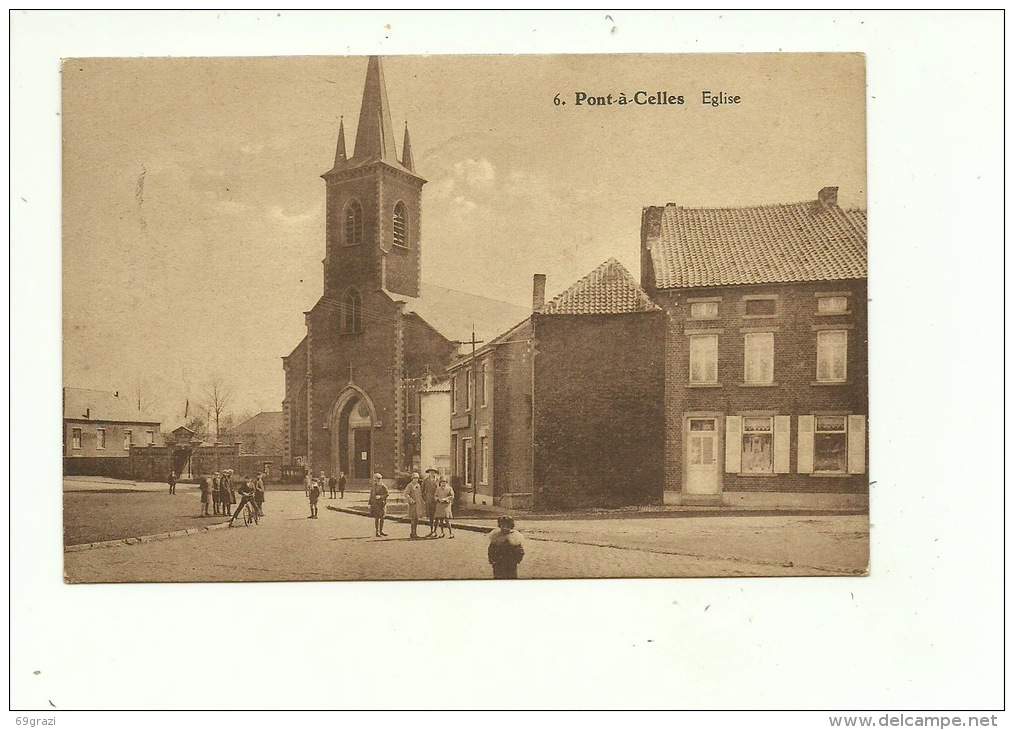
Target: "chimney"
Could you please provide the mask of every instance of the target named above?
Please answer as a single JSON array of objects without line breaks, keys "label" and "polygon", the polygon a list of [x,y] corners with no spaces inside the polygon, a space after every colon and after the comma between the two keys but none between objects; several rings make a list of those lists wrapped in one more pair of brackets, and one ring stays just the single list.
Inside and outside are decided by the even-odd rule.
[{"label": "chimney", "polygon": [[545,303],[546,274],[535,274],[533,277],[533,285],[532,306],[533,312],[537,311],[543,307]]},{"label": "chimney", "polygon": [[818,194],[818,201],[826,207],[837,206],[837,199],[838,187],[823,187]]}]

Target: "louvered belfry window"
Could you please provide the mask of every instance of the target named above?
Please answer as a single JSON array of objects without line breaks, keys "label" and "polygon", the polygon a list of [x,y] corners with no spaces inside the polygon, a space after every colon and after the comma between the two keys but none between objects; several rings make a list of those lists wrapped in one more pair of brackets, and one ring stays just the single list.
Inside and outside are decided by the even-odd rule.
[{"label": "louvered belfry window", "polygon": [[398,202],[394,207],[393,222],[393,242],[395,246],[407,247],[407,221],[406,208],[402,202]]},{"label": "louvered belfry window", "polygon": [[352,201],[346,208],[344,230],[344,244],[349,246],[361,244],[363,235],[363,213],[362,206],[356,201]]}]

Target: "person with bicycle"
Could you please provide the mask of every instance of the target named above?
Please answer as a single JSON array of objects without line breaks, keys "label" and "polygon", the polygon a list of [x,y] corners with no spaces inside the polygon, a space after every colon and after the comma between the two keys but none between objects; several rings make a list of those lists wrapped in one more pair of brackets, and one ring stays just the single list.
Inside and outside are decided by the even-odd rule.
[{"label": "person with bicycle", "polygon": [[[235,520],[241,513],[248,504],[254,505],[254,497],[255,492],[254,488],[251,484],[248,477],[239,488],[238,492],[241,497],[238,505],[229,522],[229,527],[232,527]],[[257,508],[254,506],[253,509]]]}]

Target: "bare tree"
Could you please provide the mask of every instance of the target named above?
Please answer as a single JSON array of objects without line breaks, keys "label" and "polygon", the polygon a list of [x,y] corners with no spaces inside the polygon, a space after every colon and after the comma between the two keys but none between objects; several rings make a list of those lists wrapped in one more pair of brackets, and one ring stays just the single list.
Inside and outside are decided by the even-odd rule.
[{"label": "bare tree", "polygon": [[147,413],[152,411],[158,405],[151,394],[154,389],[150,379],[143,375],[137,375],[134,381],[132,392],[133,400],[137,407],[138,411]]},{"label": "bare tree", "polygon": [[232,387],[226,383],[223,377],[219,372],[211,377],[206,386],[205,393],[205,407],[210,418],[214,419],[214,431],[216,442],[219,438],[222,415],[231,402],[233,395]]}]

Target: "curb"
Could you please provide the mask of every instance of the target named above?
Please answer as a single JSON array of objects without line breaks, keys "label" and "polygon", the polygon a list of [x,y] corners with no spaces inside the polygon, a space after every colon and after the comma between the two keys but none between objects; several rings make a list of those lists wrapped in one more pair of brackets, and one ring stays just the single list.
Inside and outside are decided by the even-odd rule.
[{"label": "curb", "polygon": [[144,543],[181,537],[222,529],[228,526],[227,522],[212,525],[149,535],[67,546],[64,547],[64,552],[76,552],[111,547]]},{"label": "curb", "polygon": [[[495,528],[483,526],[472,525],[456,522],[452,519],[450,523],[453,529],[488,534]],[[327,509],[329,510],[357,516],[370,517],[369,511],[363,511],[352,508],[330,506],[328,504]],[[385,520],[396,522],[403,524],[410,524],[410,520],[406,517],[396,516],[385,516]],[[420,519],[419,524],[425,523],[427,521]]]}]

